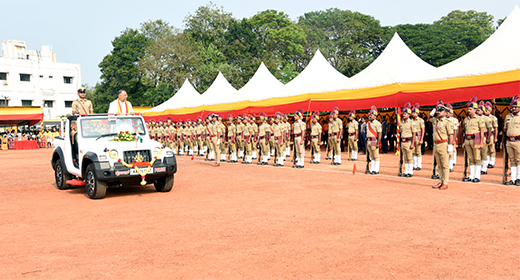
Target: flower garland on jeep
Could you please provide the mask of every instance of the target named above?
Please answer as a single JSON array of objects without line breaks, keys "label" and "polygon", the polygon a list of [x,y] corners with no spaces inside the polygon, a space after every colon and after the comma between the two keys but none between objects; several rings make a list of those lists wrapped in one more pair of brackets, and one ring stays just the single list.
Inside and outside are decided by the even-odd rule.
[{"label": "flower garland on jeep", "polygon": [[130,142],[137,141],[140,139],[142,143],[142,138],[134,135],[128,131],[120,131],[117,136],[112,139],[111,140],[111,141],[126,142]]},{"label": "flower garland on jeep", "polygon": [[164,148],[165,147],[161,147],[160,151],[158,152],[156,156],[154,156],[152,160],[148,165],[148,167],[144,173],[143,174],[135,164],[131,165],[127,163],[123,160],[122,159],[117,157],[107,148],[105,148],[105,151],[110,154],[110,156],[120,162],[125,166],[129,168],[134,168],[141,177],[142,180],[140,184],[144,186],[145,185],[147,184],[145,177],[148,173],[151,168],[158,157],[162,152]]}]

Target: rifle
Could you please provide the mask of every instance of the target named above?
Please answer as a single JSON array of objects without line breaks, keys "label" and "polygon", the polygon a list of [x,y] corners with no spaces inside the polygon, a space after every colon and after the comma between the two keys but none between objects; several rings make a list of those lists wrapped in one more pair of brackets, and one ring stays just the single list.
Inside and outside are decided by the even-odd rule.
[{"label": "rifle", "polygon": [[466,178],[467,179],[469,180],[467,176],[467,169],[469,165],[467,151],[466,152],[466,148],[465,146],[464,153],[464,161],[463,178],[463,182]]},{"label": "rifle", "polygon": [[330,136],[328,136],[326,146],[326,158],[328,156],[329,152],[329,144],[330,138],[329,140]]},{"label": "rifle", "polygon": [[368,135],[367,133],[366,140],[366,144],[367,142],[366,149],[367,147],[366,154],[366,167],[365,174],[370,174],[369,167],[371,161],[370,156],[368,144],[369,138],[368,140]]},{"label": "rifle", "polygon": [[400,148],[400,159],[399,163],[398,176],[401,177],[403,176],[402,170],[403,162],[403,152],[402,143],[401,141],[399,142]]},{"label": "rifle", "polygon": [[[506,141],[507,135],[506,131],[504,131],[502,137],[502,146],[504,151],[503,156],[504,154],[503,165],[504,163],[503,172],[503,176],[502,183],[506,185],[509,185],[509,181],[507,181],[508,176],[507,175],[509,167],[508,166],[508,155],[506,145]],[[513,184],[516,182],[512,182]]]},{"label": "rifle", "polygon": [[[261,161],[262,147],[260,143],[261,140],[258,138],[259,141],[257,142],[258,144],[257,158],[258,158],[257,164],[260,165]],[[265,140],[265,136],[267,135],[264,135],[264,142]]]},{"label": "rifle", "polygon": [[436,171],[437,163],[435,156],[434,157],[432,172],[431,179],[439,179],[439,174],[438,176]]}]

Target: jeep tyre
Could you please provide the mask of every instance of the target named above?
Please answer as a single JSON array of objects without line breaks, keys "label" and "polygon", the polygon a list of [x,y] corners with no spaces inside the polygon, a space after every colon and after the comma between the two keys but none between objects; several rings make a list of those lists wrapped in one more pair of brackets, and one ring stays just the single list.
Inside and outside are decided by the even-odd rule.
[{"label": "jeep tyre", "polygon": [[94,165],[92,163],[88,165],[86,169],[84,179],[85,177],[85,183],[86,189],[88,196],[92,199],[100,199],[105,197],[106,193],[107,186],[105,182],[99,181],[96,174]]},{"label": "jeep tyre", "polygon": [[56,187],[61,190],[66,189],[72,187],[69,185],[65,182],[72,179],[72,175],[66,172],[64,168],[63,167],[63,163],[61,159],[58,159],[55,163],[54,167],[55,173],[55,179]]},{"label": "jeep tyre", "polygon": [[163,177],[157,179],[154,183],[155,189],[159,192],[167,192],[171,191],[172,188],[174,183],[174,176],[173,174],[171,175],[167,175]]}]

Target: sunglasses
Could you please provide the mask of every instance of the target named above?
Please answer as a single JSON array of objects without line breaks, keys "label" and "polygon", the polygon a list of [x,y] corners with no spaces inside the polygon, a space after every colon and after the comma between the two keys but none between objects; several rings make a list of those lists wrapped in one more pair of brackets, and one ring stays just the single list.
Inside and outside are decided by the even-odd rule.
[{"label": "sunglasses", "polygon": [[86,93],[86,90],[78,90],[78,93]]}]

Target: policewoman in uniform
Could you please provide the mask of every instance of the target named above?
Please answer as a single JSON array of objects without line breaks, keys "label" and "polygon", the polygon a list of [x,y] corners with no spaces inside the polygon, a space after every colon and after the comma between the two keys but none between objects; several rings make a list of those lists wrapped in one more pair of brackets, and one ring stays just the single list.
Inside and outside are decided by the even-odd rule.
[{"label": "policewoman in uniform", "polygon": [[356,114],[356,110],[352,110],[349,114],[349,121],[347,126],[348,140],[348,149],[351,151],[352,155],[348,160],[351,161],[357,161],[358,149],[359,129],[359,124],[356,120],[355,118]]},{"label": "policewoman in uniform", "polygon": [[371,164],[369,174],[375,175],[379,174],[380,160],[379,153],[379,149],[381,141],[382,127],[380,122],[376,118],[378,113],[376,107],[372,105],[372,107],[368,114],[367,131],[367,151],[369,154],[371,160]]},{"label": "policewoman in uniform", "polygon": [[446,118],[447,112],[450,110],[442,104],[439,104],[436,109],[437,113],[437,117],[433,128],[433,132],[434,148],[433,152],[438,165],[439,177],[439,183],[431,187],[435,189],[445,190],[448,188],[449,174],[449,157],[448,153],[453,151],[453,144],[454,140],[453,135],[453,124]]},{"label": "policewoman in uniform", "polygon": [[470,169],[470,174],[469,178],[463,178],[463,182],[480,182],[481,160],[481,151],[484,137],[484,133],[485,125],[481,118],[476,113],[478,107],[477,100],[476,96],[467,104],[468,116],[464,120],[464,124],[465,140],[464,145],[468,158]]},{"label": "policewoman in uniform", "polygon": [[320,149],[321,138],[322,128],[318,121],[319,117],[319,112],[315,112],[312,116],[311,133],[310,132],[311,143],[311,147],[314,153],[313,154],[313,159],[314,160],[309,163],[319,164],[321,160],[321,147]]},{"label": "policewoman in uniform", "polygon": [[414,127],[416,124],[410,117],[412,113],[412,109],[410,107],[410,103],[407,103],[402,110],[402,120],[399,127],[401,143],[401,152],[403,153],[405,169],[403,176],[408,178],[413,176],[414,164],[413,151],[416,143],[415,138],[416,133]]},{"label": "policewoman in uniform", "polygon": [[511,113],[507,115],[504,121],[504,134],[507,138],[506,146],[507,152],[509,158],[511,169],[511,180],[505,184],[510,185],[514,184],[520,187],[520,112],[520,95],[516,95],[513,99],[510,105]]}]

